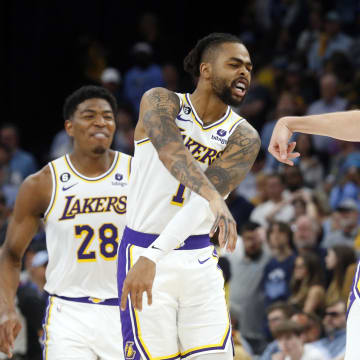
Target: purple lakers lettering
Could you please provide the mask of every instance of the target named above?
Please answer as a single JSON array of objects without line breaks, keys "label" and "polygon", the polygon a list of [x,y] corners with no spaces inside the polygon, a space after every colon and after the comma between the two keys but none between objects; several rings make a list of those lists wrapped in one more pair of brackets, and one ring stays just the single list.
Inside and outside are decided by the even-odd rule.
[{"label": "purple lakers lettering", "polygon": [[82,214],[109,212],[113,211],[119,214],[126,214],[127,196],[113,197],[101,197],[85,198],[81,199],[74,196],[76,195],[71,195],[65,197],[66,201],[62,215],[59,219],[61,221],[63,220],[74,219],[77,215]]},{"label": "purple lakers lettering", "polygon": [[216,158],[220,157],[220,156],[222,152],[212,148],[206,146],[198,142],[190,137],[186,138],[184,138],[184,143],[185,147],[189,150],[197,161],[210,165]]}]

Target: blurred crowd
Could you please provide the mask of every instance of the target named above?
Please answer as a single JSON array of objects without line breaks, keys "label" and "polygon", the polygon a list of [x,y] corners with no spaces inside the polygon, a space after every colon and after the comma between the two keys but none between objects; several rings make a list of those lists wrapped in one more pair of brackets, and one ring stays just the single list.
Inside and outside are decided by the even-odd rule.
[{"label": "blurred crowd", "polygon": [[[237,358],[273,360],[288,359],[342,359],[345,347],[346,304],[360,251],[360,152],[358,144],[311,135],[295,134],[296,148],[301,154],[294,167],[280,165],[266,151],[275,122],[281,116],[317,114],[358,108],[360,99],[360,5],[357,1],[258,0],[245,2],[239,19],[242,31],[237,34],[248,48],[254,64],[253,80],[243,103],[236,111],[249,121],[261,133],[262,149],[251,171],[243,182],[228,198],[228,204],[238,224],[239,240],[237,250],[232,254],[223,253],[220,260],[225,276]],[[90,47],[86,71],[88,83],[100,84],[110,90],[118,99],[117,129],[112,148],[132,155],[134,150],[133,139],[141,97],[146,90],[158,86],[181,92],[192,91],[194,83],[183,75],[181,68],[166,57],[166,42],[176,41],[159,30],[157,14],[145,13],[140,22],[141,35],[129,50],[130,65],[124,70],[124,65],[108,67],[104,50],[99,52],[99,45]],[[50,160],[71,151],[72,142],[63,129],[51,140],[48,153],[39,158],[21,148],[21,129],[10,122],[0,126],[0,252],[19,186],[23,180]],[[46,295],[43,290],[47,260],[45,235],[41,229],[26,252],[20,286],[17,294],[18,308],[25,323],[17,344],[17,358],[33,360],[41,358],[42,317],[46,304]]]}]

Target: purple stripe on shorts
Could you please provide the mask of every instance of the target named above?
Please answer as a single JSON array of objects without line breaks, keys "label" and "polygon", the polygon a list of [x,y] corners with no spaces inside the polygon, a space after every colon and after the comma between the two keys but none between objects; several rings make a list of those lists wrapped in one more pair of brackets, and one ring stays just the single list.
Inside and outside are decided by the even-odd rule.
[{"label": "purple stripe on shorts", "polygon": [[[151,234],[139,232],[126,227],[124,231],[122,243],[125,239],[127,244],[129,243],[140,247],[147,248],[156,240],[159,235],[157,234]],[[212,245],[208,233],[203,235],[194,235],[189,237],[185,240],[183,245],[175,250],[192,250],[204,248]]]},{"label": "purple stripe on shorts", "polygon": [[47,333],[46,329],[46,325],[48,320],[50,305],[50,296],[48,296],[46,305],[46,309],[42,323],[43,333],[41,340],[41,344],[43,356],[43,359],[46,359],[46,353],[45,355],[46,347]]},{"label": "purple stripe on shorts", "polygon": [[117,298],[103,299],[99,299],[91,297],[80,297],[76,298],[63,296],[48,294],[51,296],[53,296],[64,300],[76,302],[94,304],[99,305],[118,306],[119,306],[119,299]]},{"label": "purple stripe on shorts", "polygon": [[186,358],[191,355],[203,352],[217,350],[224,350],[226,346],[229,336],[231,328],[230,324],[229,327],[223,343],[221,346],[211,346],[201,349],[194,350],[190,352],[186,353],[186,355],[181,355],[181,358]]},{"label": "purple stripe on shorts", "polygon": [[348,317],[350,309],[356,298],[355,294],[353,290],[351,290],[349,296],[347,307],[346,316],[346,320]]},{"label": "purple stripe on shorts", "polygon": [[[122,331],[124,355],[126,360],[140,360],[141,356],[140,352],[135,341],[132,325],[129,302],[130,304],[130,296],[128,299],[126,306],[126,308],[123,312],[120,308],[120,315]],[[125,279],[127,272],[130,268],[130,262],[129,253],[125,233],[121,242],[120,243],[118,255],[117,280],[118,286],[118,294],[120,300],[122,292],[123,283]]]}]

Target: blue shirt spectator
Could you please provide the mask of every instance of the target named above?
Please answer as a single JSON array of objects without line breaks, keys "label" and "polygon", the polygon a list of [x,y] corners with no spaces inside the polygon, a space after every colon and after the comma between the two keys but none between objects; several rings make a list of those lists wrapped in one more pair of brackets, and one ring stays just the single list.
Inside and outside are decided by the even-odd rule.
[{"label": "blue shirt spectator", "polygon": [[294,267],[295,256],[296,255],[292,254],[284,260],[280,261],[275,258],[273,258],[269,261],[264,270],[264,275],[263,279],[265,296],[265,304],[268,305],[276,301],[286,301],[290,295],[290,290],[289,285],[291,277],[292,272]]},{"label": "blue shirt spectator", "polygon": [[317,341],[312,344],[322,350],[326,350],[330,354],[332,359],[342,356],[345,352],[346,334],[346,304],[341,300],[335,303],[328,306],[326,308],[323,320],[323,325],[326,336]]},{"label": "blue shirt spectator", "polygon": [[1,127],[0,134],[0,141],[7,146],[10,150],[10,158],[8,166],[9,178],[9,182],[14,185],[20,185],[23,180],[28,176],[33,173],[37,171],[37,166],[36,161],[33,155],[21,149],[19,145],[19,136],[18,131],[15,125],[10,124],[6,124]]},{"label": "blue shirt spectator", "polygon": [[148,90],[155,87],[164,87],[164,83],[161,66],[151,63],[152,53],[152,49],[150,45],[146,43],[138,43],[133,47],[133,52],[135,65],[127,71],[124,77],[124,98],[131,103],[137,116],[139,111],[140,102],[143,94]]}]

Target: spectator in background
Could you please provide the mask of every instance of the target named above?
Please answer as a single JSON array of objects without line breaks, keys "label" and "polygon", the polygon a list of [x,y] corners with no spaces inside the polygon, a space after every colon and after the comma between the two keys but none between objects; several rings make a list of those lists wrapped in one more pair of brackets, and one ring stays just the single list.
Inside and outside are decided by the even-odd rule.
[{"label": "spectator in background", "polygon": [[320,227],[316,220],[308,215],[303,215],[296,220],[294,224],[294,229],[293,238],[296,251],[300,255],[308,253],[313,253],[319,256],[322,261],[325,258],[326,252],[324,249],[320,248],[318,240],[320,231]]},{"label": "spectator in background", "polygon": [[293,223],[295,223],[298,218],[302,216],[308,216],[316,220],[317,219],[319,218],[319,214],[318,207],[314,201],[312,196],[309,192],[300,190],[300,191],[295,192],[292,197],[292,204],[294,208],[294,216]]},{"label": "spectator in background", "polygon": [[[248,201],[253,202],[253,199],[258,196],[257,192],[256,179],[259,174],[265,174],[265,163],[266,155],[264,150],[261,148],[253,165],[253,166],[244,179],[239,185],[236,189],[236,194],[242,196],[248,200]],[[255,201],[255,205],[257,205]]]},{"label": "spectator in background", "polygon": [[331,304],[326,307],[323,319],[323,324],[325,336],[313,344],[320,349],[328,351],[330,353],[331,359],[334,359],[344,355],[345,351],[346,333],[346,303],[342,301],[338,301],[332,304]]},{"label": "spectator in background", "polygon": [[[274,117],[270,118],[264,125],[260,133],[261,137],[261,144],[262,148],[266,151],[268,146],[270,142],[271,135],[277,120],[278,119],[285,116],[289,116],[298,115],[298,106],[295,97],[291,93],[286,91],[281,93],[278,98],[275,111]],[[278,164],[267,152],[267,156],[266,169],[277,169]]]},{"label": "spectator in background", "polygon": [[306,53],[313,45],[319,38],[322,30],[323,24],[323,17],[322,13],[321,8],[314,6],[310,12],[308,17],[309,21],[308,25],[300,34],[297,41],[297,49],[301,55],[305,55]]},{"label": "spectator in background", "polygon": [[147,43],[141,42],[134,45],[131,52],[133,57],[133,66],[124,74],[124,88],[123,88],[125,100],[132,104],[136,119],[137,119],[139,111],[140,103],[143,94],[148,90],[155,87],[163,87],[165,86],[161,67],[153,62],[153,48]]},{"label": "spectator in background", "polygon": [[301,193],[305,193],[305,192],[310,194],[313,192],[305,185],[303,174],[298,166],[294,165],[295,166],[283,166],[282,170],[284,181],[285,186],[288,191],[293,194],[301,192]]},{"label": "spectator in background", "polygon": [[232,317],[237,321],[240,333],[251,346],[255,354],[261,354],[266,345],[265,336],[263,330],[263,324],[265,317],[264,294],[261,282],[264,268],[269,259],[269,255],[262,241],[259,230],[260,228],[259,224],[252,222],[245,223],[240,231],[244,249],[244,256],[240,257],[233,253],[228,257],[231,267],[230,294],[230,312]]},{"label": "spectator in background", "polygon": [[110,91],[115,97],[118,103],[122,102],[121,88],[121,84],[122,80],[120,72],[115,68],[108,67],[102,72],[100,80],[101,80],[101,85]]},{"label": "spectator in background", "polygon": [[250,202],[243,196],[239,194],[235,191],[232,191],[229,195],[226,201],[230,211],[236,222],[238,228],[241,228],[244,224],[248,222],[250,215],[254,208],[254,205]]},{"label": "spectator in background", "polygon": [[176,43],[173,38],[168,37],[168,33],[166,28],[161,29],[161,18],[155,13],[149,12],[145,12],[138,17],[137,30],[137,38],[139,42],[144,42],[149,44],[153,50],[154,54],[154,58],[155,62],[162,63],[169,60],[174,61],[178,60],[177,57],[178,56]]},{"label": "spectator in background", "polygon": [[135,130],[134,125],[135,123],[134,112],[130,104],[123,104],[118,106],[118,111],[116,117],[116,131],[114,137],[112,148],[115,150],[131,155],[133,155],[134,151],[134,132]]},{"label": "spectator in background", "polygon": [[27,332],[27,355],[30,360],[42,360],[42,349],[40,344],[40,340],[43,332],[42,327],[42,323],[45,313],[47,299],[47,295],[44,290],[45,278],[45,272],[48,259],[47,252],[43,250],[38,252],[33,256],[29,270],[30,277],[25,283],[21,283],[18,289],[17,294],[19,308],[25,319]]},{"label": "spectator in background", "polygon": [[[342,111],[346,110],[347,104],[347,100],[346,100],[338,95],[338,80],[334,74],[324,74],[320,79],[320,86],[321,98],[310,105],[307,112],[307,115],[311,115],[325,113],[333,112]],[[312,135],[314,147],[318,151],[329,153],[330,145],[334,146],[335,141],[327,137],[316,135]]]},{"label": "spectator in background", "polygon": [[73,145],[72,140],[68,135],[64,129],[62,129],[54,137],[50,146],[49,156],[50,160],[52,160],[71,152],[73,148]]},{"label": "spectator in background", "polygon": [[274,337],[274,331],[279,324],[286,320],[290,319],[295,309],[290,305],[284,302],[279,301],[272,304],[266,309],[267,319],[267,326],[270,331],[273,341],[268,344],[263,353],[260,357],[260,360],[272,360],[272,355],[280,351],[279,348],[278,341]]},{"label": "spectator in background", "polygon": [[11,183],[10,178],[11,178],[10,173],[10,163],[11,153],[10,148],[6,145],[0,142],[0,190],[3,194],[5,198],[7,207],[11,209],[14,205],[19,186]]},{"label": "spectator in background", "polygon": [[320,339],[322,335],[323,330],[321,317],[320,317],[313,313],[307,313],[300,311],[302,312],[297,312],[292,315],[290,319],[303,327],[303,330],[301,335],[304,343],[312,343]]},{"label": "spectator in background", "polygon": [[325,299],[325,304],[328,305],[333,304],[340,300],[346,302],[349,296],[350,288],[344,287],[349,285],[344,283],[344,281],[347,270],[350,265],[356,263],[356,258],[354,249],[348,246],[344,245],[335,245],[327,249],[327,255],[325,259],[327,271],[328,270],[332,272],[332,279],[327,289]]},{"label": "spectator in background", "polygon": [[355,246],[355,239],[359,232],[360,228],[358,223],[359,217],[359,208],[357,203],[352,199],[346,199],[339,204],[336,210],[340,217],[339,220],[339,228],[329,232],[328,233],[323,240],[321,244],[322,247],[327,249],[335,245],[346,245],[352,248]]},{"label": "spectator in background", "polygon": [[343,176],[339,183],[332,188],[329,197],[329,202],[332,209],[335,209],[343,202],[350,199],[357,203],[359,207],[360,205],[360,161],[359,163],[360,158],[358,153],[353,153],[348,156],[344,163],[342,167],[343,171]]},{"label": "spectator in background", "polygon": [[336,155],[331,157],[330,162],[330,166],[329,175],[327,181],[333,184],[338,183],[341,179],[343,175],[344,170],[343,166],[346,162],[351,156],[355,155],[360,157],[359,144],[357,143],[338,140],[334,140],[336,141],[335,146],[337,149]]},{"label": "spectator in background", "polygon": [[264,125],[264,119],[266,119],[271,108],[272,103],[272,99],[271,94],[268,88],[260,83],[255,76],[254,76],[251,82],[250,87],[246,96],[244,100],[241,104],[237,111],[245,118],[260,132]]},{"label": "spectator in background", "polygon": [[302,334],[303,330],[302,326],[291,320],[288,320],[283,322],[277,326],[274,332],[275,337],[278,342],[280,351],[272,356],[272,360],[327,360],[324,357],[324,353],[317,348],[309,344],[304,344],[302,338]]},{"label": "spectator in background", "polygon": [[267,175],[263,173],[260,173],[256,175],[255,180],[255,196],[251,198],[251,203],[255,206],[256,206],[265,202],[268,200],[266,189]]},{"label": "spectator in background", "polygon": [[313,79],[307,75],[299,58],[289,64],[286,70],[284,80],[284,85],[283,90],[290,93],[294,98],[296,102],[297,109],[298,115],[302,115],[306,112],[307,104],[315,98],[316,94],[316,88],[313,83]]},{"label": "spectator in background", "polygon": [[164,83],[166,88],[171,91],[175,92],[179,92],[180,90],[179,77],[178,69],[175,65],[170,63],[167,63],[162,66],[162,71]]},{"label": "spectator in background", "polygon": [[325,60],[331,57],[332,54],[337,51],[342,52],[349,56],[352,43],[352,39],[341,31],[341,20],[337,12],[333,11],[329,11],[325,17],[324,30],[310,48],[307,57],[309,69],[318,74],[322,69]]},{"label": "spectator in background", "polygon": [[36,161],[34,157],[31,153],[27,152],[20,148],[20,143],[19,134],[18,130],[16,126],[12,124],[6,124],[1,126],[0,133],[0,141],[4,143],[10,149],[11,155],[9,164],[10,182],[15,185],[20,185],[25,178],[31,174],[37,171],[37,166]]},{"label": "spectator in background", "polygon": [[292,276],[290,284],[291,291],[291,295],[289,299],[289,303],[297,307],[298,309],[308,313],[321,313],[323,310],[325,298],[325,289],[323,283],[323,276],[321,268],[319,266],[320,259],[314,254],[309,252],[298,256],[297,256],[295,260],[294,270]]},{"label": "spectator in background", "polygon": [[320,184],[324,179],[324,168],[319,158],[316,153],[313,143],[311,135],[299,133],[296,139],[296,151],[301,153],[301,162],[298,157],[294,163],[297,164],[303,176],[305,184],[311,188],[314,188]]},{"label": "spectator in background", "polygon": [[270,221],[278,221],[289,222],[294,216],[294,211],[293,206],[289,203],[289,199],[285,191],[285,188],[282,176],[279,174],[272,174],[268,176],[266,182],[266,192],[268,199],[267,201],[257,206],[252,212],[250,216],[250,220],[258,223],[266,229]]},{"label": "spectator in background", "polygon": [[268,245],[271,251],[272,256],[264,268],[263,282],[265,297],[265,305],[268,306],[277,301],[286,301],[290,295],[290,281],[294,267],[295,255],[292,246],[292,231],[288,224],[281,222],[274,222],[269,225],[267,236]]},{"label": "spectator in background", "polygon": [[5,237],[8,224],[8,220],[10,215],[10,211],[8,207],[7,206],[5,195],[1,192],[0,193],[0,248],[5,241]]}]

